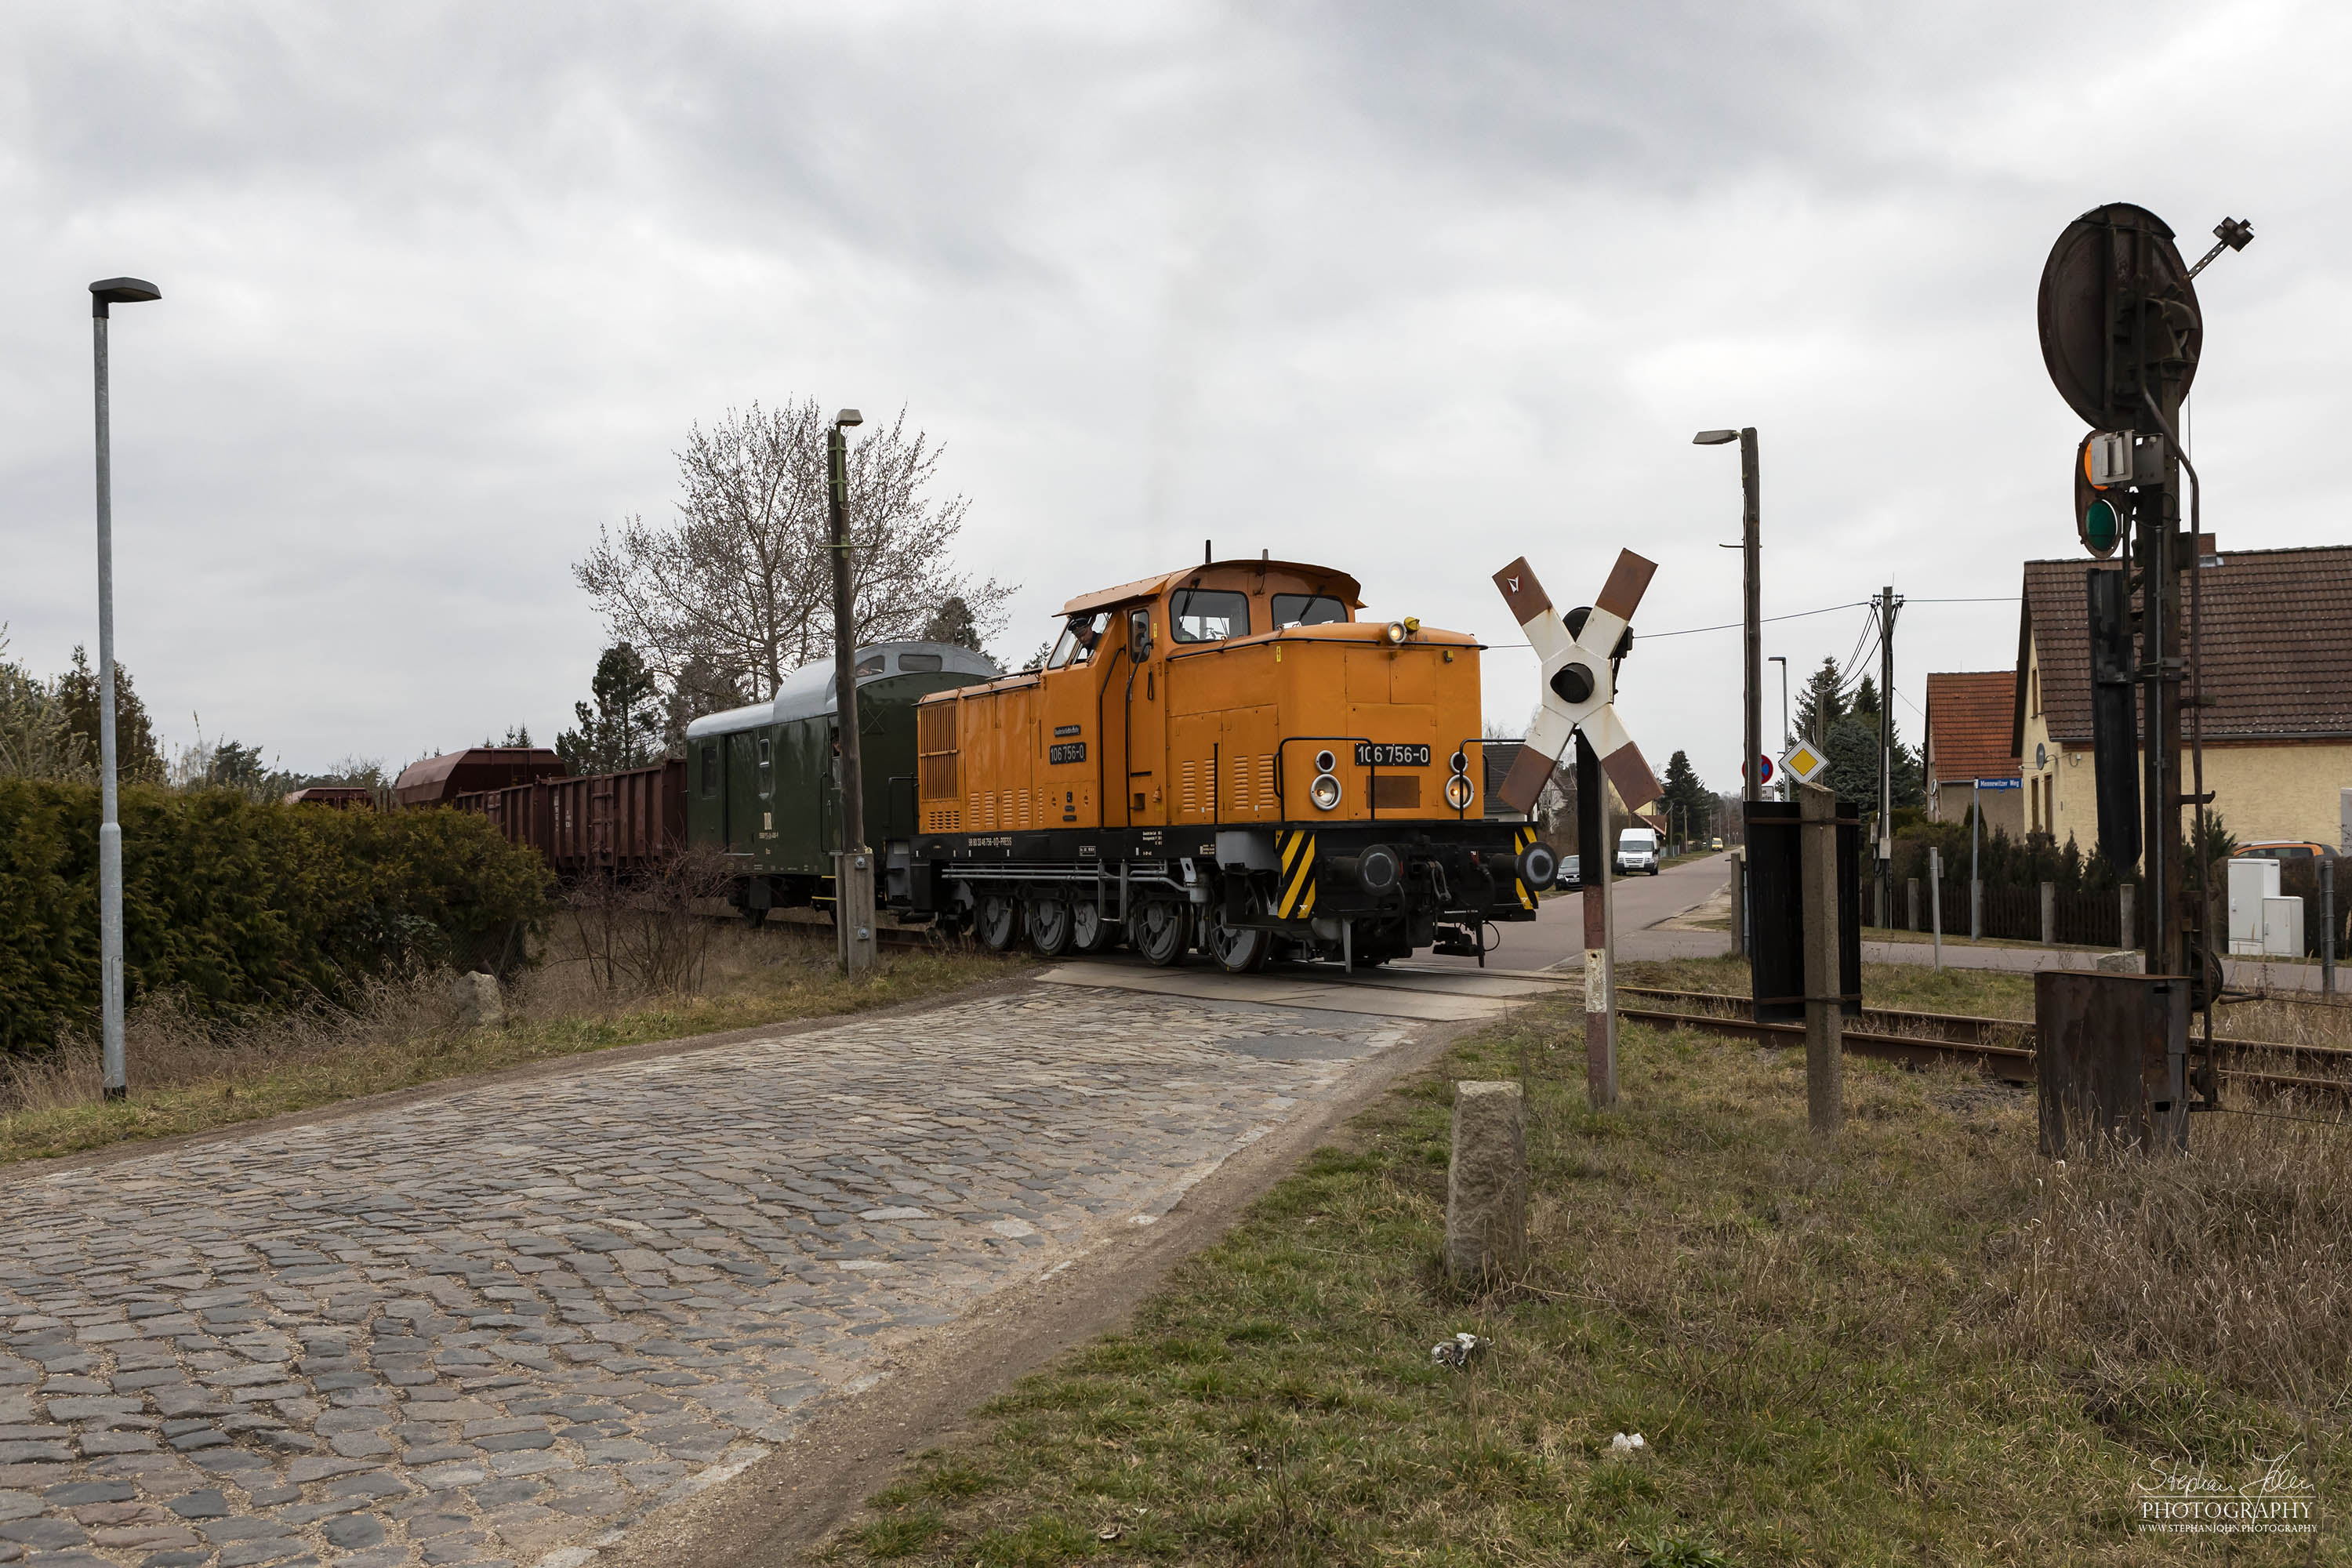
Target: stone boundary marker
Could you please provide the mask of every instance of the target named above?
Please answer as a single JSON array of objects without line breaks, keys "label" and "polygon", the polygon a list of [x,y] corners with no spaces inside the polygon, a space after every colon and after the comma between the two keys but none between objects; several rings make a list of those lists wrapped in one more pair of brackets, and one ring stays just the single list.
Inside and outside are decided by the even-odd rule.
[{"label": "stone boundary marker", "polygon": [[1528,1184],[1523,1091],[1517,1081],[1464,1080],[1456,1082],[1446,1208],[1445,1260],[1448,1273],[1461,1280],[1484,1280],[1514,1276],[1525,1262]]}]

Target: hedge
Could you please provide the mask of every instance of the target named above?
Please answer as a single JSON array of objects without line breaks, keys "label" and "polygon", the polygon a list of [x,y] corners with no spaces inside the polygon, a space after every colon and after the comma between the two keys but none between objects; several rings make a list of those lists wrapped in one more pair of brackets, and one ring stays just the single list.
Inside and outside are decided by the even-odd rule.
[{"label": "hedge", "polygon": [[[509,844],[484,817],[441,809],[382,814],[258,803],[223,790],[184,794],[135,786],[121,793],[127,999],[170,988],[199,1013],[232,1016],[319,997],[342,999],[360,982],[418,963],[505,969],[520,960],[522,931],[548,910],[550,875],[535,853]],[[100,800],[95,786],[0,777],[0,1049],[19,1052],[52,1044],[62,1027],[95,1028],[100,1004],[99,902],[96,871]]]}]

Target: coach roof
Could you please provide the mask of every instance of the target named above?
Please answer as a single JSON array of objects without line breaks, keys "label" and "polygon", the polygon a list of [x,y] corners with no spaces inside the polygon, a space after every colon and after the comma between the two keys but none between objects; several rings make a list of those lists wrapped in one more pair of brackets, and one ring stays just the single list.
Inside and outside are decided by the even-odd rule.
[{"label": "coach roof", "polygon": [[[834,662],[828,659],[805,665],[786,678],[771,702],[752,704],[697,719],[687,727],[688,739],[817,717],[835,710]],[[856,649],[859,688],[896,675],[941,672],[988,679],[1003,673],[989,656],[957,645],[935,642],[911,641],[867,645]],[[906,668],[908,654],[928,661],[920,670]]]}]

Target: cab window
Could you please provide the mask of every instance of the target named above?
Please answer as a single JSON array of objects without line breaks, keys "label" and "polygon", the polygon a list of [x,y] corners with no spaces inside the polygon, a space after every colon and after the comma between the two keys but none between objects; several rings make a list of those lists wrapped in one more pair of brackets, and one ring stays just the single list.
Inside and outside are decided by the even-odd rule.
[{"label": "cab window", "polygon": [[1318,595],[1278,594],[1272,596],[1272,611],[1274,625],[1276,629],[1292,626],[1345,623],[1349,617],[1345,605],[1334,596]]},{"label": "cab window", "polygon": [[1171,597],[1171,635],[1177,642],[1191,643],[1211,642],[1249,635],[1248,597],[1243,593],[1224,590],[1179,589]]},{"label": "cab window", "polygon": [[1088,663],[1111,619],[1108,611],[1091,616],[1078,615],[1069,618],[1045,667],[1051,669]]}]

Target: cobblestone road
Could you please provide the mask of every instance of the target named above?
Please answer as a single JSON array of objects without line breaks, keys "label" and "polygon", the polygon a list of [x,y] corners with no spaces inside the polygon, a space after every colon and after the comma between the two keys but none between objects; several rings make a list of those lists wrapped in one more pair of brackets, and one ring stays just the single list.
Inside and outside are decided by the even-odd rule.
[{"label": "cobblestone road", "polygon": [[954,1318],[992,1290],[1059,1265],[1108,1228],[1160,1214],[1216,1163],[1336,1086],[1352,1058],[1399,1037],[1387,1022],[1057,987],[810,1033],[449,1094],[439,1100],[6,1184],[0,1247],[0,1562],[50,1565],[572,1563],[645,1510],[739,1470],[828,1395],[866,1386],[895,1342]]}]

